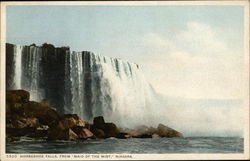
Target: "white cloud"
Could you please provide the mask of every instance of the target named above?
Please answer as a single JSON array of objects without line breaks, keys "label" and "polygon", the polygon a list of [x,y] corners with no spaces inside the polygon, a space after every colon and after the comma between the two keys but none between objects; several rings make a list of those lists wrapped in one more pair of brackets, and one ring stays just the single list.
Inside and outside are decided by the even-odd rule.
[{"label": "white cloud", "polygon": [[[165,37],[157,33],[149,33],[143,36],[142,42],[149,48],[151,48],[151,53],[147,60],[142,62],[143,65],[151,81],[158,92],[172,95],[196,98],[241,98],[242,86],[241,87],[242,75],[242,57],[240,51],[236,52],[234,46],[229,46],[225,40],[225,37],[221,37],[217,29],[202,23],[194,22],[188,22],[186,30],[180,32],[173,37]],[[152,73],[154,73],[154,77],[152,77]]]},{"label": "white cloud", "polygon": [[187,44],[184,46],[185,50],[192,51],[194,55],[195,54],[202,56],[214,56],[218,57],[219,56],[227,53],[228,52],[228,48],[226,43],[220,39],[220,34],[211,28],[210,26],[196,22],[191,22],[187,23],[187,30],[180,33],[176,38],[178,43],[181,44]]},{"label": "white cloud", "polygon": [[175,45],[168,39],[164,39],[159,35],[155,33],[149,33],[145,35],[144,34],[143,41],[146,44],[153,45],[153,46],[158,48],[162,50],[173,50],[175,49]]}]

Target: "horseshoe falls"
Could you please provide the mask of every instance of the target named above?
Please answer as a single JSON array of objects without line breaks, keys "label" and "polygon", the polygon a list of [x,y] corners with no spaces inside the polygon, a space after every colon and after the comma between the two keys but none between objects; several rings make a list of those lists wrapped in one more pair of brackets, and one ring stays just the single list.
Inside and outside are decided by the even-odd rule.
[{"label": "horseshoe falls", "polygon": [[142,70],[139,65],[119,59],[103,56],[87,51],[80,52],[70,51],[69,47],[62,47],[58,48],[49,44],[45,44],[41,46],[29,45],[31,46],[23,46],[10,44],[6,44],[6,89],[23,89],[29,91],[31,95],[31,100],[38,101],[47,100],[49,104],[59,112],[66,114],[77,114],[83,119],[91,123],[94,117],[102,115],[106,121],[115,122],[119,127],[128,128],[132,128],[140,125],[157,126],[160,122],[181,131],[184,131],[186,136],[241,136],[243,129],[240,125],[244,124],[243,109],[243,104],[241,100],[192,99],[175,97],[165,95],[161,95],[155,92],[153,88],[145,78]]},{"label": "horseshoe falls", "polygon": [[[118,59],[99,55],[88,51],[78,52],[70,51],[69,47],[65,47],[57,48],[49,44],[44,44],[41,46],[29,45],[31,46],[23,46],[10,44],[6,44],[6,89],[23,89],[31,92],[31,100],[40,101],[44,99],[48,101],[50,105],[62,113],[76,113],[84,119],[88,121],[92,121],[94,117],[101,115],[108,121],[113,121],[123,127],[131,127],[143,124],[152,125],[156,117],[153,107],[157,106],[156,95],[154,90],[144,77],[139,65]],[[155,124],[160,123],[155,121]]]}]

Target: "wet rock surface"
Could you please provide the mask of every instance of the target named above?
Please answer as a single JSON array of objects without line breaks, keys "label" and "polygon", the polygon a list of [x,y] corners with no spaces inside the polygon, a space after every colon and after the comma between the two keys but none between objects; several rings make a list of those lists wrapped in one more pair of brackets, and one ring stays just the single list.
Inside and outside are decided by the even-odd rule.
[{"label": "wet rock surface", "polygon": [[116,137],[120,136],[120,132],[116,125],[113,123],[105,123],[104,118],[101,116],[97,116],[99,117],[95,117],[93,122],[95,123],[90,127],[91,132],[92,130],[93,132],[96,136],[96,137],[105,138],[112,137]]},{"label": "wet rock surface", "polygon": [[159,124],[157,128],[144,126],[141,126],[135,129],[122,129],[121,131],[125,133],[131,137],[138,138],[152,138],[171,137],[183,137],[183,134],[177,131],[162,124]]},{"label": "wet rock surface", "polygon": [[162,124],[159,124],[157,128],[142,126],[136,129],[119,129],[114,123],[110,122],[105,122],[103,116],[99,116],[95,117],[92,124],[83,120],[76,114],[61,114],[49,106],[48,102],[45,99],[41,102],[29,101],[30,96],[29,92],[24,90],[10,90],[6,92],[6,134],[7,140],[14,137],[18,137],[25,136],[33,138],[44,138],[50,140],[66,140],[103,138],[115,137],[121,139],[125,139],[133,137],[136,138],[149,138],[172,137],[184,137],[181,133],[173,129]]}]

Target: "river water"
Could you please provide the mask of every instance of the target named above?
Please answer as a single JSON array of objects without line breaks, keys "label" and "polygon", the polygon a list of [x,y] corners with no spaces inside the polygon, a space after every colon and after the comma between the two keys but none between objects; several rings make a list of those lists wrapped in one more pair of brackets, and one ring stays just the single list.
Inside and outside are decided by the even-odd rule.
[{"label": "river water", "polygon": [[134,138],[128,139],[121,139],[111,138],[105,139],[87,140],[65,141],[57,141],[35,140],[24,138],[20,140],[16,141],[8,141],[6,144],[6,153],[45,153],[56,154],[65,153],[63,154],[72,153],[77,153],[81,154],[86,153],[98,154],[105,153],[117,153],[140,154],[153,153],[157,154],[172,153],[243,153],[244,146],[243,142],[244,138],[232,137],[186,137],[182,138],[169,138],[147,139]]}]

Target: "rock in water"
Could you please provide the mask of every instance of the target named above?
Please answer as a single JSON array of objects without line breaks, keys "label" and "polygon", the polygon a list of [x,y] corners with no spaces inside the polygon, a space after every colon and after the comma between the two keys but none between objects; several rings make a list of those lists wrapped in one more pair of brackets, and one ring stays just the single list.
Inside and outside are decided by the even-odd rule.
[{"label": "rock in water", "polygon": [[141,126],[136,129],[123,129],[122,132],[124,132],[131,136],[131,137],[138,138],[152,138],[169,137],[183,137],[183,135],[179,132],[162,124],[159,124],[157,128],[149,127],[145,126]]},{"label": "rock in water", "polygon": [[86,128],[81,126],[76,126],[71,129],[77,134],[79,139],[83,139],[92,138],[94,136],[93,133]]},{"label": "rock in water", "polygon": [[159,124],[157,128],[157,134],[162,137],[183,137],[183,135],[179,132],[162,124]]},{"label": "rock in water", "polygon": [[95,128],[93,128],[92,127],[91,132],[93,132],[94,136],[98,138],[106,138],[106,136],[103,130]]},{"label": "rock in water", "polygon": [[65,114],[67,115],[63,115],[60,121],[59,120],[57,127],[58,125],[60,129],[64,129],[71,128],[77,126],[85,127],[85,122],[79,118],[76,114]]},{"label": "rock in water", "polygon": [[103,130],[105,133],[106,137],[117,137],[120,132],[117,127],[114,123],[105,123]]},{"label": "rock in water", "polygon": [[77,134],[76,134],[69,128],[67,129],[63,129],[65,130],[58,131],[58,135],[54,136],[55,138],[52,137],[53,139],[58,140],[74,140],[78,138]]},{"label": "rock in water", "polygon": [[[85,126],[85,122],[79,118],[76,114],[66,114],[61,117],[61,119],[57,123],[50,126],[48,133],[48,139],[53,140],[67,140],[68,137],[68,140],[81,139],[93,138],[93,133],[86,128]],[[77,137],[74,136],[76,135]],[[68,135],[69,134],[71,135]]]},{"label": "rock in water", "polygon": [[99,117],[95,117],[93,122],[95,127],[98,128],[103,128],[103,127],[105,123],[103,116],[97,116]]},{"label": "rock in water", "polygon": [[116,125],[113,123],[105,123],[104,118],[101,116],[97,116],[99,117],[95,117],[93,122],[95,123],[91,126],[90,130],[91,128],[91,130],[97,138],[102,138],[115,137],[119,137],[120,132]]}]

